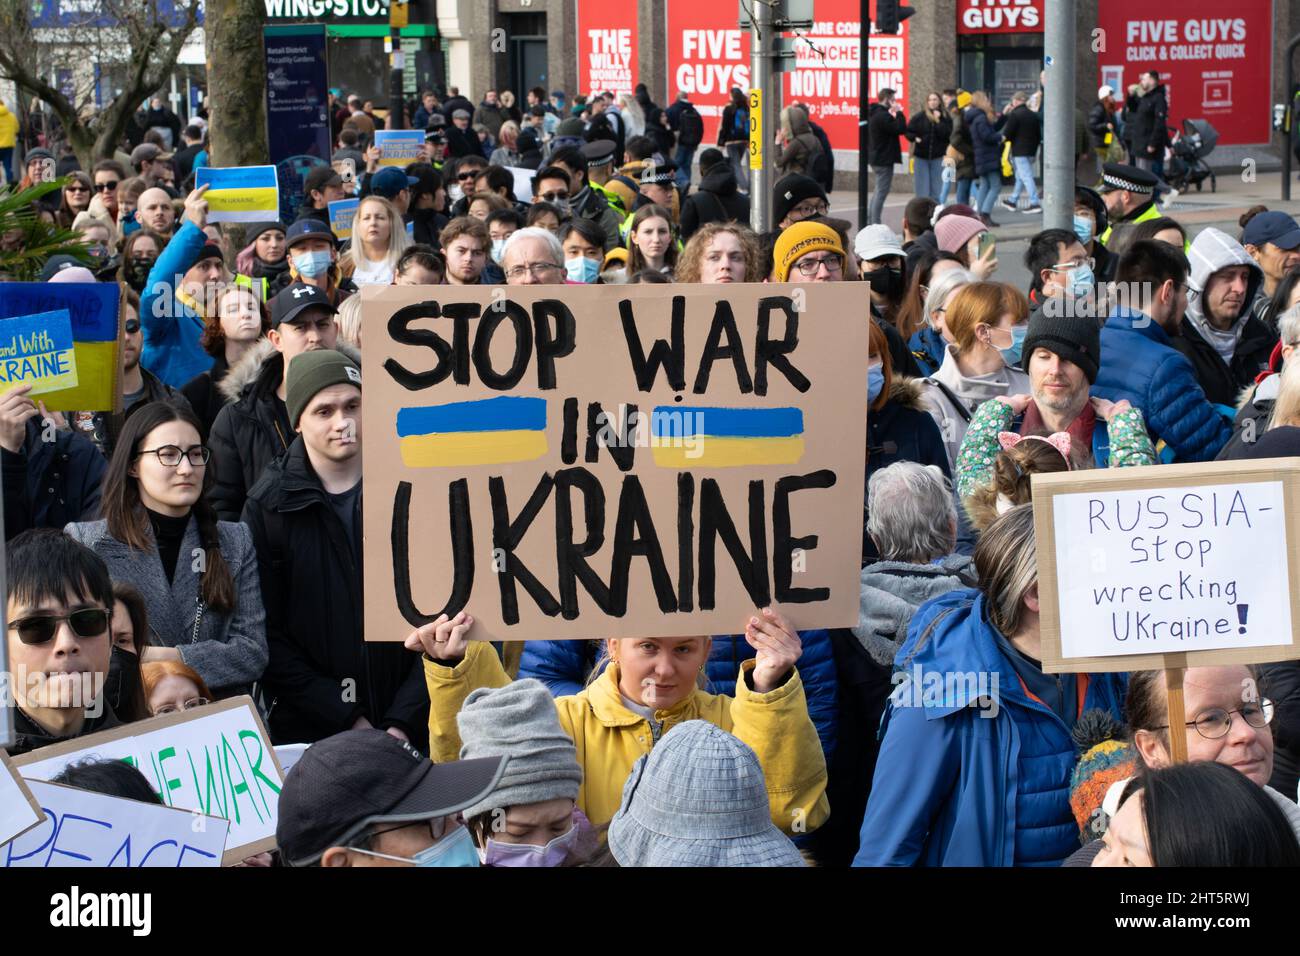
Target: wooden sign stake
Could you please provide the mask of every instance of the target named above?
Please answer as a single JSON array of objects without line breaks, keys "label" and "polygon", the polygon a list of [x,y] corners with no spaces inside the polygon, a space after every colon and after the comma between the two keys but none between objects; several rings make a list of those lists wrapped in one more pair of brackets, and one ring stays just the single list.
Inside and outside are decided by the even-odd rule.
[{"label": "wooden sign stake", "polygon": [[1180,667],[1165,668],[1169,739],[1169,753],[1171,762],[1175,764],[1187,762],[1186,721],[1183,688],[1184,668]]}]

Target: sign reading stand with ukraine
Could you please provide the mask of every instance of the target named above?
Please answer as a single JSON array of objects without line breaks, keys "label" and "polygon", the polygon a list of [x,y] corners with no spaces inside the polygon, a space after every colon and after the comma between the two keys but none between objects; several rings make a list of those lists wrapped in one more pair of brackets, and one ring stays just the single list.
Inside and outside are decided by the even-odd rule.
[{"label": "sign reading stand with ukraine", "polygon": [[364,355],[366,640],[396,641],[441,615],[467,610],[476,618],[472,637],[508,640],[678,636],[739,632],[758,607],[777,606],[796,627],[847,626],[857,622],[866,434],[867,323],[858,292],[843,284],[673,286],[670,294],[649,286],[367,287],[360,293],[368,343]]},{"label": "sign reading stand with ukraine", "polygon": [[423,130],[378,130],[375,134],[375,144],[381,151],[380,166],[404,167],[411,163],[422,160],[425,135]]},{"label": "sign reading stand with ukraine", "polygon": [[204,197],[209,205],[208,223],[275,221],[279,215],[279,193],[276,166],[263,166],[227,168],[199,167],[195,172],[195,185],[197,189],[205,185],[210,186]]},{"label": "sign reading stand with ukraine", "polygon": [[121,365],[119,321],[119,287],[112,283],[0,283],[0,394],[22,384],[32,385],[31,396],[38,396],[50,411],[109,411],[121,408]]}]

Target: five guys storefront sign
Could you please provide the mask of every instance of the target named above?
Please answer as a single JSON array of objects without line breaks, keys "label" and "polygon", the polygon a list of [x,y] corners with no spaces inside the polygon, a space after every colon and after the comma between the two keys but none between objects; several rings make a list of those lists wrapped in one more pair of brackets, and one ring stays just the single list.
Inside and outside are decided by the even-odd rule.
[{"label": "five guys storefront sign", "polygon": [[466,608],[476,619],[474,638],[559,639],[735,633],[758,607],[778,605],[796,627],[851,625],[857,618],[865,455],[867,329],[851,286],[737,285],[672,288],[551,286],[437,289],[368,286],[362,293],[368,340],[364,355],[365,595],[367,640],[401,640],[415,627]]}]

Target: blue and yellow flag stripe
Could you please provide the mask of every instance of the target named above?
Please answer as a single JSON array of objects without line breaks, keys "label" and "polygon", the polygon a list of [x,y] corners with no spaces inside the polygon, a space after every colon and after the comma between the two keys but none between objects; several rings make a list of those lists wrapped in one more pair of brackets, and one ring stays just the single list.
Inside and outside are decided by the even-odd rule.
[{"label": "blue and yellow flag stripe", "polygon": [[787,465],[797,463],[804,455],[803,422],[802,410],[794,407],[760,408],[742,408],[686,406],[660,406],[653,409],[651,423],[651,448],[655,465],[667,468],[719,468],[764,465]]},{"label": "blue and yellow flag stripe", "polygon": [[546,436],[546,399],[530,397],[502,396],[489,399],[398,409],[396,427],[404,465],[419,468],[498,464],[535,460],[545,456],[548,448]]}]

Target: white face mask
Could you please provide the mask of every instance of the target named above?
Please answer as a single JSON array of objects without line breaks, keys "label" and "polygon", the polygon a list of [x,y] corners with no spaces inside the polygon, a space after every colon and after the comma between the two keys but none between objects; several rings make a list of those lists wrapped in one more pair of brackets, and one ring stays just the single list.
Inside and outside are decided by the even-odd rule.
[{"label": "white face mask", "polygon": [[450,203],[454,204],[464,198],[464,192],[462,187],[457,183],[453,183],[447,187],[447,196]]},{"label": "white face mask", "polygon": [[507,240],[503,238],[501,239],[495,239],[491,240],[490,257],[494,263],[500,264]]}]

